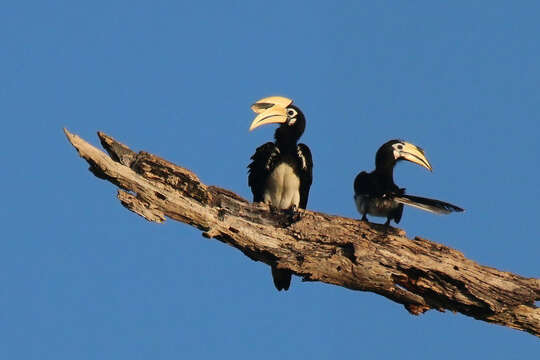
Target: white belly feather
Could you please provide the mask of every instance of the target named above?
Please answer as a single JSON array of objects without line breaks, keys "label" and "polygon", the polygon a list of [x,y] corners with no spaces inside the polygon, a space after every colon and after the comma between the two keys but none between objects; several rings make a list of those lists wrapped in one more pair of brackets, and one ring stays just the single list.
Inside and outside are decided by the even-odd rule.
[{"label": "white belly feather", "polygon": [[264,202],[272,205],[280,209],[288,209],[293,205],[297,207],[299,206],[300,196],[299,190],[300,184],[300,179],[294,172],[293,168],[289,165],[285,163],[282,163],[273,170],[268,179],[266,185],[266,189],[264,193]]}]

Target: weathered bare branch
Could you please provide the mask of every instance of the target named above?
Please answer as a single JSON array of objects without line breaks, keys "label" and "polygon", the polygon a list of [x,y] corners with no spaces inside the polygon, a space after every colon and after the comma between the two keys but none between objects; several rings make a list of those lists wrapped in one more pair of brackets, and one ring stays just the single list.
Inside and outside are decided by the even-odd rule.
[{"label": "weathered bare branch", "polygon": [[362,222],[352,219],[304,210],[293,213],[273,210],[263,204],[254,204],[227,190],[203,184],[193,172],[146,152],[135,153],[126,146],[99,131],[98,135],[109,156],[65,129],[66,136],[79,153],[90,165],[90,169],[96,176],[111,182],[119,187],[118,198],[125,207],[150,221],[163,222],[166,217],[194,226],[203,231],[203,236],[217,239],[238,249],[253,260],[288,269],[306,281],[319,281],[358,290],[374,292],[403,305],[412,314],[420,314],[430,309],[456,311],[475,318],[525,331],[540,337],[540,309],[533,303],[540,298],[540,279],[528,278],[481,265],[464,257],[461,252],[419,237],[410,240],[401,229],[387,230],[384,226]]}]

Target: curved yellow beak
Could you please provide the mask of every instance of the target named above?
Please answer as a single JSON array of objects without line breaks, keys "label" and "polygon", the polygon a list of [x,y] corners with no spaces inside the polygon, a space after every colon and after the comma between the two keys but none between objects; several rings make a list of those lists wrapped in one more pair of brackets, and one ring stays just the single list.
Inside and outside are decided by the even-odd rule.
[{"label": "curved yellow beak", "polygon": [[287,98],[276,96],[260,99],[250,107],[254,112],[258,114],[252,122],[250,126],[249,131],[266,124],[277,123],[285,123],[287,120],[287,107],[294,101]]},{"label": "curved yellow beak", "polygon": [[431,171],[433,170],[431,165],[428,160],[425,154],[423,149],[413,144],[406,142],[402,142],[403,148],[398,151],[398,157],[417,164]]}]

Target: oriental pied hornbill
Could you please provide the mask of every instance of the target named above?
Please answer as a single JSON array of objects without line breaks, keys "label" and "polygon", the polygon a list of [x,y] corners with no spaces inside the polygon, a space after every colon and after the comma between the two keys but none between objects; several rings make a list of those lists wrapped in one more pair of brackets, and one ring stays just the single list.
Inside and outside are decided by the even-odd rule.
[{"label": "oriental pied hornbill", "polygon": [[[274,136],[275,141],[266,143],[258,147],[251,158],[252,162],[248,166],[249,170],[248,183],[253,194],[253,201],[266,203],[278,209],[285,209],[306,208],[310,187],[312,183],[312,158],[310,150],[305,144],[297,144],[306,127],[306,120],[301,110],[293,104],[291,99],[276,96],[261,99],[252,105],[251,109],[258,114],[251,124],[250,131],[262,125],[276,123],[281,125],[276,129]],[[280,291],[289,289],[292,275],[290,271],[272,266],[272,274],[275,287]]]},{"label": "oriental pied hornbill", "polygon": [[409,195],[405,195],[405,188],[399,188],[393,181],[393,170],[396,163],[401,160],[408,160],[432,171],[432,168],[422,149],[410,143],[400,140],[390,140],[380,147],[376,153],[375,170],[369,173],[362,171],[356,177],[354,182],[355,202],[358,210],[362,215],[362,220],[367,221],[366,214],[387,218],[385,225],[389,225],[392,219],[399,224],[403,211],[403,204],[411,206],[437,214],[447,214],[451,212],[463,212],[462,208],[449,203],[438,200]]}]

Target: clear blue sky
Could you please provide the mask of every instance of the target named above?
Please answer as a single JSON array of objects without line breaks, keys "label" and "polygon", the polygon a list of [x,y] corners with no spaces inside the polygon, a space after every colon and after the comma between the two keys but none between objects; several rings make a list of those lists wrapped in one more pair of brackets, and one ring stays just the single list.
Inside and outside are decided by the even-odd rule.
[{"label": "clear blue sky", "polygon": [[312,148],[315,166],[309,209],[358,218],[352,199],[352,181],[358,171],[372,169],[376,149],[387,140],[401,137],[425,148],[434,170],[433,174],[411,163],[397,166],[395,180],[412,194],[434,197],[464,206],[466,213],[438,216],[408,208],[400,225],[411,236],[423,236],[455,248],[480,263],[532,277],[539,277],[540,244],[537,233],[539,200],[540,3],[532,1],[372,2],[348,1],[192,1],[20,1],[0,4],[0,116],[3,126],[0,270],[0,359],[216,359],[334,358],[427,359],[485,358],[494,359],[535,358],[540,350],[538,339],[529,334],[477,321],[458,314],[431,312],[413,318],[401,306],[379,296],[319,283],[302,283],[295,277],[290,292],[278,293],[272,285],[269,268],[216,241],[204,239],[198,231],[179,223],[152,224],[125,210],[115,198],[116,188],[92,176],[61,133],[64,126],[97,145],[96,131],[102,130],[138,150],[144,149],[194,170],[205,183],[223,186],[249,198],[246,168],[254,148],[272,137],[273,125],[248,133],[253,114],[249,104],[262,97],[276,95],[292,97],[309,119],[303,141]]}]

